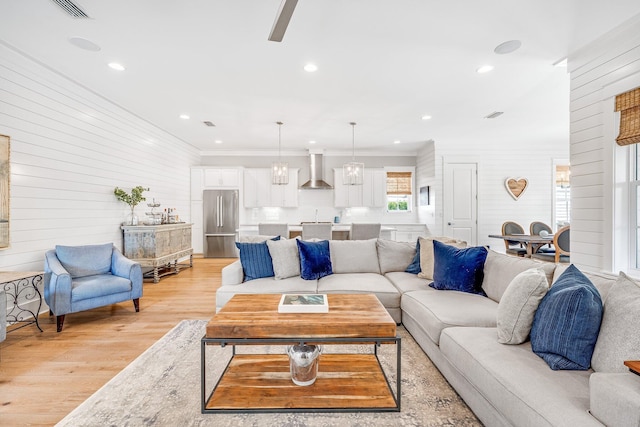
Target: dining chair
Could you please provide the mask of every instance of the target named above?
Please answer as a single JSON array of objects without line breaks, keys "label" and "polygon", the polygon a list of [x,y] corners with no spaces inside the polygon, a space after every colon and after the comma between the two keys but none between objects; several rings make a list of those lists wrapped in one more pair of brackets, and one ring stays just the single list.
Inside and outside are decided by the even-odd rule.
[{"label": "dining chair", "polygon": [[[514,241],[510,241],[506,239],[504,241],[507,254],[524,257],[526,255],[527,251],[523,244],[520,242]],[[515,222],[511,221],[507,221],[502,224],[502,235],[525,234],[522,226]]]},{"label": "dining chair", "polygon": [[287,239],[289,238],[289,228],[288,224],[284,223],[258,223],[258,234],[265,236],[280,236]]},{"label": "dining chair", "polygon": [[314,238],[325,240],[331,240],[332,236],[332,223],[302,223],[302,240],[308,240]]},{"label": "dining chair", "polygon": [[[541,235],[541,232],[545,232],[549,235],[554,234],[550,226],[542,222],[538,221],[535,221],[530,224],[530,235]],[[551,241],[547,244],[537,244],[533,246],[533,253],[540,252],[556,252],[552,245]]]},{"label": "dining chair", "polygon": [[555,248],[555,252],[541,252],[532,254],[532,258],[558,263],[570,263],[570,226],[566,226],[559,229],[555,234],[553,240],[553,244]]},{"label": "dining chair", "polygon": [[350,240],[366,240],[379,237],[381,228],[381,223],[352,223],[349,236]]}]

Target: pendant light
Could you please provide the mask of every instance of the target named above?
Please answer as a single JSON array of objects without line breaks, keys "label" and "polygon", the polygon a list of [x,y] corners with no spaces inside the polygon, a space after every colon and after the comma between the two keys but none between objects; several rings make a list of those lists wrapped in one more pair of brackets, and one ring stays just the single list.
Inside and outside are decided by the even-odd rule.
[{"label": "pendant light", "polygon": [[344,164],[343,167],[343,185],[363,185],[364,163],[360,163],[355,161],[355,122],[349,122],[352,127],[352,161]]},{"label": "pendant light", "polygon": [[278,161],[272,163],[272,185],[286,185],[289,183],[288,164],[287,162],[282,162],[281,155],[281,130],[282,122],[278,121],[277,123],[279,128],[278,135],[279,144],[278,149]]}]

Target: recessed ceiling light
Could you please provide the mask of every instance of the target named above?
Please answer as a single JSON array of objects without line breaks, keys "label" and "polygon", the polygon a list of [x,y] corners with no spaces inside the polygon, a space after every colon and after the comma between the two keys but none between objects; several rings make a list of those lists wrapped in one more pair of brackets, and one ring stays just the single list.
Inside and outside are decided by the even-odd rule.
[{"label": "recessed ceiling light", "polygon": [[309,144],[314,144],[317,142],[315,140],[311,140],[310,139]]},{"label": "recessed ceiling light", "polygon": [[108,64],[109,67],[115,70],[120,71],[124,71],[125,69],[125,67],[124,66],[120,64],[115,62],[112,62]]},{"label": "recessed ceiling light", "polygon": [[396,140],[392,142],[395,144],[399,144],[402,142],[400,140]]},{"label": "recessed ceiling light", "polygon": [[180,116],[179,117],[184,120],[186,120],[190,119],[190,116],[186,114],[180,114]]},{"label": "recessed ceiling light", "polygon": [[214,142],[217,144],[221,144],[224,142],[221,140],[215,140]]},{"label": "recessed ceiling light", "polygon": [[424,115],[420,118],[423,120],[429,120],[433,117],[429,115]]},{"label": "recessed ceiling light", "polygon": [[489,65],[483,65],[476,70],[477,73],[486,73],[491,71],[495,68],[493,66]]},{"label": "recessed ceiling light", "polygon": [[72,37],[68,39],[68,41],[75,46],[85,50],[94,51],[99,51],[102,49],[98,45],[87,39],[80,37]]},{"label": "recessed ceiling light", "polygon": [[494,51],[497,54],[508,54],[513,52],[521,47],[521,41],[517,40],[511,40],[502,43],[495,48]]},{"label": "recessed ceiling light", "polygon": [[317,65],[316,65],[312,63],[309,63],[304,66],[304,70],[308,72],[313,72],[317,71],[318,68]]}]

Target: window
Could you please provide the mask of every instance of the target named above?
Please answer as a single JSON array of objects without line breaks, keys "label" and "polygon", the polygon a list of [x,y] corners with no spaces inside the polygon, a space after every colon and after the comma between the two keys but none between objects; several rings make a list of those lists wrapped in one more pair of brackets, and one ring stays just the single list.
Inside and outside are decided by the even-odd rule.
[{"label": "window", "polygon": [[570,165],[555,165],[555,215],[556,227],[559,228],[570,223],[571,206],[570,203]]},{"label": "window", "polygon": [[387,196],[387,212],[411,212],[412,208],[412,193],[413,187],[412,182],[413,173],[410,171],[387,171],[387,188],[386,192]]},{"label": "window", "polygon": [[632,148],[632,161],[630,178],[629,182],[630,190],[630,223],[633,230],[631,234],[631,243],[630,248],[632,249],[630,262],[633,269],[640,269],[640,193],[639,189],[640,185],[640,152],[636,143]]}]

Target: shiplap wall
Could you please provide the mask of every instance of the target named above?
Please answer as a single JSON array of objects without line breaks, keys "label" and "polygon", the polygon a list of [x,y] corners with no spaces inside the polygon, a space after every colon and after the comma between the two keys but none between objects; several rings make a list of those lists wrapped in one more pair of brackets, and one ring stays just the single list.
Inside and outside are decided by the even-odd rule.
[{"label": "shiplap wall", "polygon": [[[529,144],[521,143],[515,140],[479,148],[471,141],[467,144],[441,143],[435,141],[435,185],[436,197],[434,235],[441,235],[443,231],[443,197],[442,192],[443,166],[445,162],[478,163],[478,245],[487,245],[499,252],[505,252],[503,241],[487,237],[491,234],[500,234],[502,222],[509,221],[519,222],[528,231],[530,222],[542,221],[551,225],[552,213],[552,203],[554,195],[553,182],[553,158],[568,158],[568,140],[551,140],[539,141],[533,150]],[[504,183],[508,177],[526,177],[529,182],[528,188],[516,202],[507,192]]]},{"label": "shiplap wall", "polygon": [[[129,210],[127,205],[118,201],[112,193],[116,186],[129,190],[138,184],[151,189],[144,194],[150,202],[153,197],[165,207],[175,208],[183,220],[189,221],[190,167],[199,163],[199,152],[191,146],[92,92],[15,51],[0,41],[0,133],[11,137],[11,171],[10,248],[0,251],[0,270],[42,270],[45,251],[58,244],[69,245],[95,244],[111,242],[122,249],[122,235],[119,227]],[[145,201],[136,208],[137,216],[142,220],[147,207]]]},{"label": "shiplap wall", "polygon": [[[629,195],[618,193],[614,187],[614,158],[618,149],[615,143],[616,127],[613,123],[613,99],[616,95],[640,86],[640,15],[638,15],[568,58],[571,81],[570,110],[571,139],[570,144],[572,217],[571,226],[571,261],[581,268],[599,271],[611,271],[615,263],[613,254],[614,240],[616,232],[613,220],[616,203],[613,196],[616,192],[623,199]],[[630,233],[629,229],[621,231]]]},{"label": "shiplap wall", "polygon": [[[419,222],[426,224],[432,233],[435,226],[435,208],[434,197],[436,188],[435,151],[435,145],[433,141],[428,141],[418,152],[416,160],[416,200]],[[427,206],[420,206],[420,196],[419,191],[422,186],[429,186],[431,189],[431,204]]]}]

